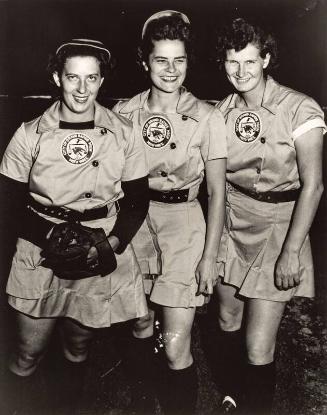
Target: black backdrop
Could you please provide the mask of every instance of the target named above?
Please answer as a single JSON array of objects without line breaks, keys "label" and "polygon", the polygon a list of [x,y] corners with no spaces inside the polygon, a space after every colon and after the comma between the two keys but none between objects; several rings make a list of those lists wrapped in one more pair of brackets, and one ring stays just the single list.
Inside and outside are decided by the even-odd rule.
[{"label": "black backdrop", "polygon": [[105,86],[104,94],[114,97],[128,97],[141,89],[143,80],[135,63],[135,51],[140,35],[142,24],[150,14],[162,9],[172,8],[185,12],[190,18],[198,35],[198,45],[199,59],[190,74],[188,84],[200,98],[213,99],[221,98],[226,92],[227,85],[223,75],[219,74],[215,65],[209,62],[212,35],[213,31],[229,17],[236,14],[255,16],[270,24],[279,39],[281,64],[276,75],[281,82],[315,97],[321,105],[327,104],[327,80],[323,78],[327,71],[327,34],[326,30],[327,14],[326,0],[151,0],[0,0],[0,58],[1,66],[0,93],[18,96],[49,94],[49,87],[45,71],[47,56],[61,42],[72,37],[82,37],[99,38],[108,45],[117,61],[116,71]]}]

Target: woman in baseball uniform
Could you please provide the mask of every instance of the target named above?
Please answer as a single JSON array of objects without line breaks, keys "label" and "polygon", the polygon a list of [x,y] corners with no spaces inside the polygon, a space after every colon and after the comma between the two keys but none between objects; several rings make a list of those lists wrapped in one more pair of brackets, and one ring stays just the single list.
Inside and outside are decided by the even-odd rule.
[{"label": "woman in baseball uniform", "polygon": [[[227,165],[227,198],[226,221],[218,256],[221,278],[216,285],[219,301],[219,315],[220,337],[217,344],[220,351],[220,365],[215,370],[220,371],[225,395],[222,408],[227,412],[234,410],[239,404],[241,385],[245,386],[245,414],[270,414],[275,383],[275,370],[274,355],[277,332],[287,301],[294,296],[312,297],[314,293],[313,266],[308,234],[322,194],[322,146],[325,127],[322,110],[312,98],[279,84],[266,73],[276,64],[276,42],[272,35],[239,17],[223,29],[217,40],[217,57],[235,91],[220,102],[218,107],[224,115],[227,127],[228,160]],[[244,327],[247,364],[244,377],[241,370],[243,360],[241,327]]]},{"label": "woman in baseball uniform", "polygon": [[[63,336],[63,353],[62,364],[68,372],[59,376],[58,384],[65,384],[67,399],[79,398],[74,383],[82,380],[82,371],[88,355],[88,347],[94,328],[108,327],[115,323],[147,315],[147,308],[142,278],[134,253],[129,243],[146,216],[148,205],[148,175],[143,144],[140,137],[133,133],[132,123],[125,118],[99,105],[96,99],[110,61],[110,52],[101,42],[87,39],[74,39],[61,45],[54,54],[49,66],[52,77],[61,92],[61,99],[55,102],[39,117],[32,121],[23,123],[15,133],[6,150],[0,168],[1,182],[7,192],[20,190],[27,193],[27,209],[19,215],[23,219],[7,285],[9,303],[15,312],[18,329],[16,347],[9,360],[8,388],[10,396],[16,393],[13,384],[22,385],[35,371],[44,354],[47,343],[57,321],[60,322]],[[109,274],[97,274],[81,279],[73,275],[61,278],[43,262],[42,253],[46,246],[46,236],[40,229],[50,231],[53,225],[64,222],[80,223],[104,231],[104,242],[118,255],[112,254],[113,261],[117,262],[116,269]],[[88,252],[88,261],[101,256],[93,246]],[[60,403],[65,404],[64,396],[59,396]],[[11,404],[17,402],[17,396],[13,396]]]},{"label": "woman in baseball uniform", "polygon": [[[151,83],[150,89],[139,94],[128,101],[119,103],[113,110],[133,121],[138,135],[142,138],[149,166],[150,208],[145,222],[132,242],[144,275],[146,291],[149,297],[150,314],[136,322],[130,347],[130,353],[127,359],[134,377],[134,384],[147,385],[146,391],[149,395],[152,366],[149,361],[153,353],[153,329],[155,304],[161,306],[163,322],[162,333],[167,365],[161,378],[160,401],[166,414],[192,414],[195,408],[197,392],[197,376],[190,349],[191,341],[191,330],[196,307],[203,305],[206,295],[211,294],[217,278],[216,256],[223,225],[224,209],[226,148],[224,119],[218,110],[194,97],[183,86],[192,52],[191,29],[188,17],[181,13],[168,10],[153,14],[144,24],[139,52],[140,61]],[[208,191],[208,224],[206,229],[203,215],[197,196],[205,172]],[[140,413],[151,413],[151,406],[146,408],[139,408]],[[144,395],[144,407],[147,399]]]}]

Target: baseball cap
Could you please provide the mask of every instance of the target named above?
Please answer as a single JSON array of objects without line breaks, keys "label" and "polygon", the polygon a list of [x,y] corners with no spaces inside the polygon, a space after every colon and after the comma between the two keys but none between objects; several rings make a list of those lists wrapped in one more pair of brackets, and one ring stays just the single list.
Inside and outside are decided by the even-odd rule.
[{"label": "baseball cap", "polygon": [[56,51],[56,55],[57,55],[59,51],[67,47],[72,46],[88,47],[96,49],[101,50],[107,53],[109,60],[111,56],[110,52],[101,41],[89,39],[73,39],[71,40],[66,42],[59,46],[57,50]]},{"label": "baseball cap", "polygon": [[146,21],[143,26],[142,33],[142,40],[143,38],[145,33],[148,25],[151,21],[158,19],[162,17],[167,17],[176,15],[182,18],[182,20],[186,23],[190,24],[190,21],[188,17],[183,13],[173,10],[165,10],[156,13],[150,16]]}]

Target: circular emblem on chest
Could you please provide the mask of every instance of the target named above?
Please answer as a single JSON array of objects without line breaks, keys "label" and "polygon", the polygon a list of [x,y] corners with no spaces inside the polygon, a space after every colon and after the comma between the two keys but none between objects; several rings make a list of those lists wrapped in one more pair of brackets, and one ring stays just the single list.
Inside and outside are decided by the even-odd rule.
[{"label": "circular emblem on chest", "polygon": [[258,115],[252,112],[246,112],[237,117],[235,124],[235,130],[236,134],[241,141],[246,142],[251,142],[255,140],[259,136],[261,129],[261,121]]},{"label": "circular emblem on chest", "polygon": [[144,140],[147,145],[153,148],[161,148],[165,146],[170,141],[172,129],[169,122],[164,117],[155,116],[148,119],[144,125],[142,131],[142,135]]},{"label": "circular emblem on chest", "polygon": [[69,162],[73,164],[82,164],[88,161],[92,155],[93,151],[93,145],[91,141],[85,134],[79,133],[75,133],[68,135],[65,139],[62,144],[62,153],[65,159]]}]

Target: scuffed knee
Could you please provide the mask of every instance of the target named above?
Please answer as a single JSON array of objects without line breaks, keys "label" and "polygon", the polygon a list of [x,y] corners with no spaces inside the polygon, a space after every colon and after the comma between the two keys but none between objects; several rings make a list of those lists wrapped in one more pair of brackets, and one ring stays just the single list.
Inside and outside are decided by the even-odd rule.
[{"label": "scuffed knee", "polygon": [[163,343],[164,343],[166,358],[167,356],[168,366],[172,369],[182,369],[189,366],[193,361],[190,349],[190,336],[186,335],[176,332],[163,332]]},{"label": "scuffed knee", "polygon": [[30,376],[37,368],[38,364],[42,357],[41,353],[20,349],[11,355],[8,366],[10,370],[14,373],[19,376]]}]

